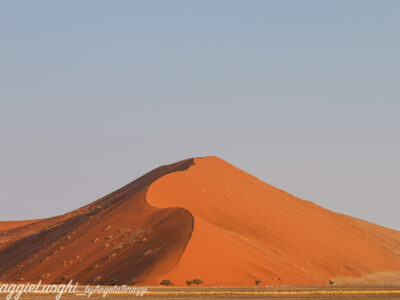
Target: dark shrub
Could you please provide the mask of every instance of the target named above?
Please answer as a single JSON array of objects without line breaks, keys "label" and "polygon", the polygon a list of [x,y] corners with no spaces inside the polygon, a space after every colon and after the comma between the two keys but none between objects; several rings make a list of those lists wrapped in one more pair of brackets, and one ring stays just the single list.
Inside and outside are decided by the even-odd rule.
[{"label": "dark shrub", "polygon": [[111,285],[112,284],[116,284],[117,282],[117,278],[116,277],[112,277],[110,280]]},{"label": "dark shrub", "polygon": [[175,285],[169,280],[162,280],[160,283],[160,285],[169,286]]},{"label": "dark shrub", "polygon": [[193,282],[193,284],[198,285],[202,284],[204,282],[200,279],[194,279]]}]

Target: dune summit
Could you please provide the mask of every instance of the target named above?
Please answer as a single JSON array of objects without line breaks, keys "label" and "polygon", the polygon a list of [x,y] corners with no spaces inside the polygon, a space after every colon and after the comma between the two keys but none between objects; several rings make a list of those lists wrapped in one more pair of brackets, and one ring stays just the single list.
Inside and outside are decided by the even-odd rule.
[{"label": "dune summit", "polygon": [[158,285],[162,279],[167,279],[178,285],[186,285],[186,281],[200,278],[207,286],[252,286],[258,280],[264,285],[324,285],[330,280],[343,284],[389,284],[400,281],[400,232],[331,211],[307,201],[302,200],[263,182],[217,157],[205,157],[186,160],[158,168],[116,191],[88,205],[61,216],[45,219],[22,222],[0,222],[0,282],[37,282],[59,283],[71,278],[82,284],[143,284]]}]

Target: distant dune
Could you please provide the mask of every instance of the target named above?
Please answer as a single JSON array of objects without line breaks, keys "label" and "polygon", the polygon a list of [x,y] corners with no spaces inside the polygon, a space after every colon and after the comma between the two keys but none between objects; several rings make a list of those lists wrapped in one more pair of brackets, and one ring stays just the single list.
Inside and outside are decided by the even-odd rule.
[{"label": "distant dune", "polygon": [[38,220],[25,220],[23,221],[0,221],[0,231],[5,230],[6,230],[18,227],[32,223],[36,222]]},{"label": "distant dune", "polygon": [[167,279],[179,286],[186,285],[186,281],[196,278],[203,280],[205,286],[253,286],[258,279],[262,285],[322,285],[331,280],[341,284],[389,284],[400,281],[400,232],[334,212],[300,199],[269,185],[216,157],[205,157],[186,160],[158,168],[116,191],[86,206],[61,216],[40,220],[21,222],[0,222],[0,282],[11,282],[38,281],[58,283],[71,279],[82,284],[141,284],[159,285],[160,280]]}]

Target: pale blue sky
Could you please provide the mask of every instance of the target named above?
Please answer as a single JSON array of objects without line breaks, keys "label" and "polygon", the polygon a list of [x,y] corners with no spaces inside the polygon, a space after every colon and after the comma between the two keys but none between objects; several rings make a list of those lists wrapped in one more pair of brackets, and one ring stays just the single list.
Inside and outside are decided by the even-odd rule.
[{"label": "pale blue sky", "polygon": [[333,210],[399,229],[400,127],[400,1],[349,1],[1,1],[0,6],[0,200],[0,219],[6,220],[45,217],[63,213],[93,201],[160,165],[195,156],[217,155],[267,182],[298,196]]}]

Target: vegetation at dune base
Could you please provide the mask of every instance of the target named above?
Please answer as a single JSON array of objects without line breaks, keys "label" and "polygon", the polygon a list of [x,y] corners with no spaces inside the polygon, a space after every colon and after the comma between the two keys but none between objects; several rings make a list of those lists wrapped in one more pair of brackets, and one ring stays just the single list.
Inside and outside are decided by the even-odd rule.
[{"label": "vegetation at dune base", "polygon": [[173,283],[169,280],[162,280],[160,283],[160,285],[169,286],[171,286],[175,284]]},{"label": "vegetation at dune base", "polygon": [[200,279],[194,279],[193,282],[193,284],[198,285],[203,284],[201,283],[205,283]]},{"label": "vegetation at dune base", "polygon": [[257,286],[262,282],[260,280],[256,280],[255,283],[256,287]]},{"label": "vegetation at dune base", "polygon": [[329,279],[327,280],[331,287],[332,286],[336,283],[333,281],[333,280]]},{"label": "vegetation at dune base", "polygon": [[193,279],[195,280],[187,281],[186,280],[186,284],[189,286],[193,285],[191,284],[199,285],[205,282],[202,281],[204,280],[198,279]]},{"label": "vegetation at dune base", "polygon": [[116,284],[118,280],[117,279],[116,277],[112,277],[110,280],[110,283],[114,285],[115,284]]}]

